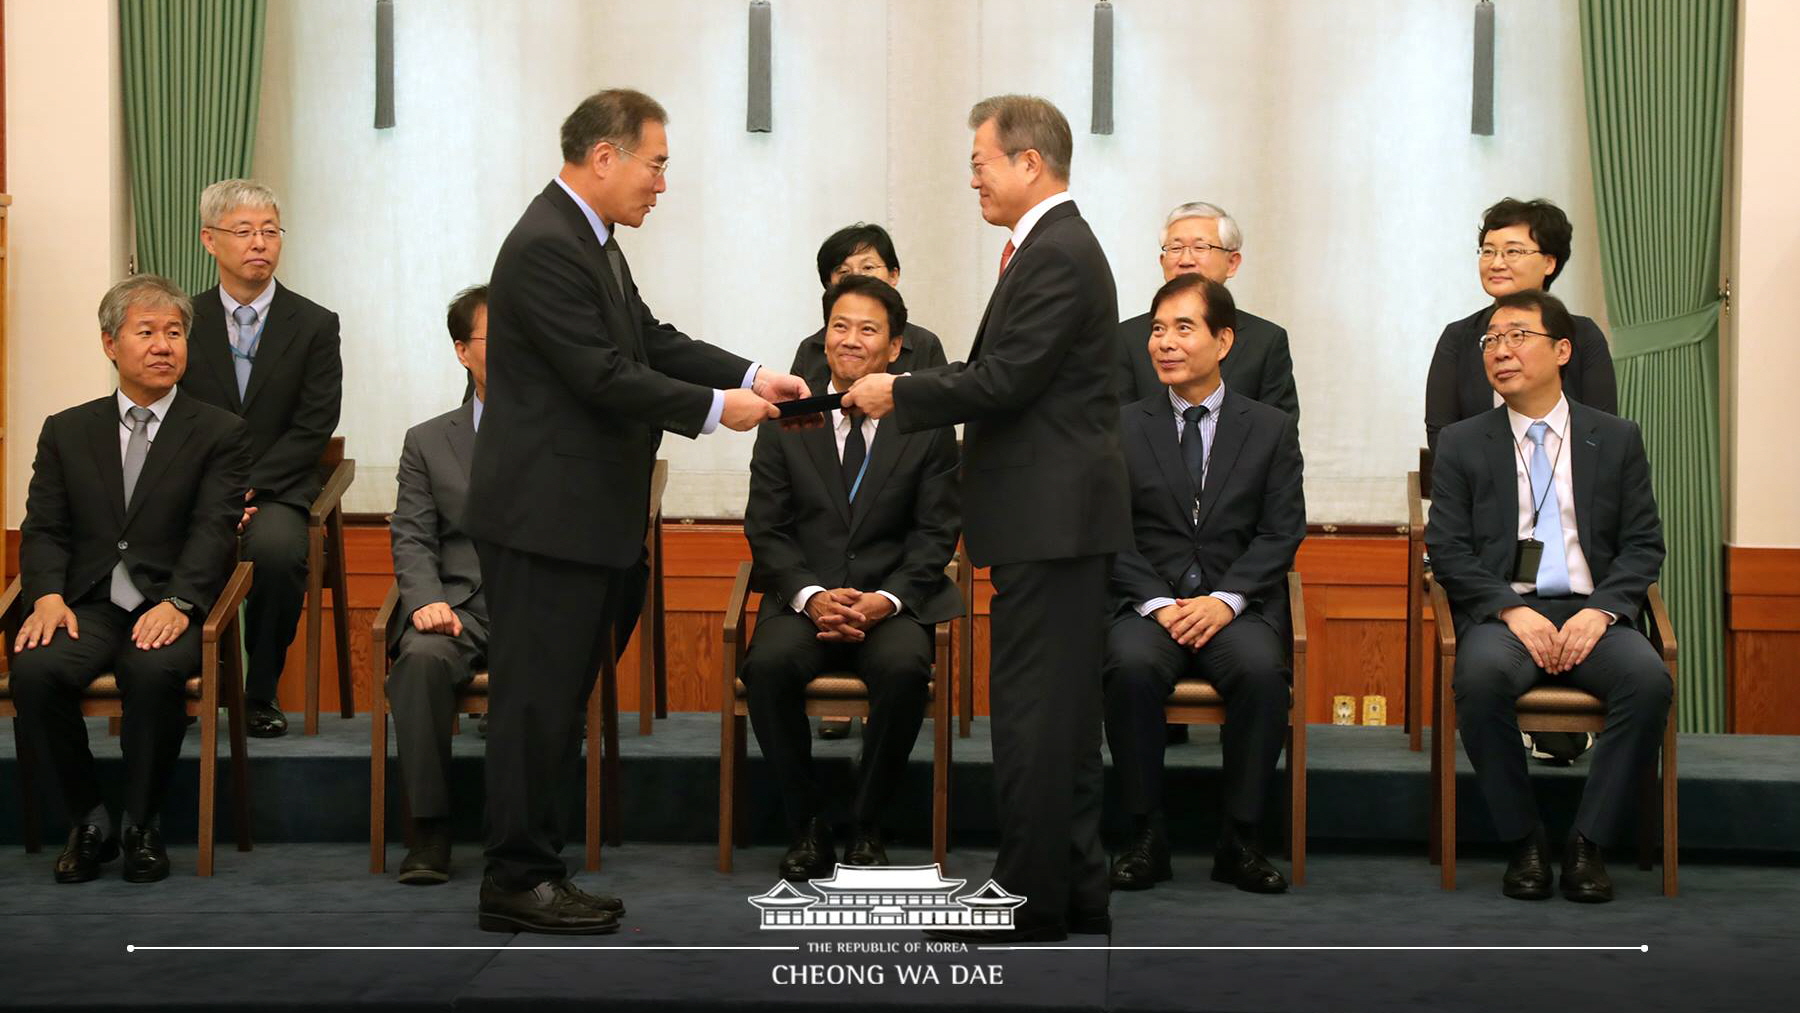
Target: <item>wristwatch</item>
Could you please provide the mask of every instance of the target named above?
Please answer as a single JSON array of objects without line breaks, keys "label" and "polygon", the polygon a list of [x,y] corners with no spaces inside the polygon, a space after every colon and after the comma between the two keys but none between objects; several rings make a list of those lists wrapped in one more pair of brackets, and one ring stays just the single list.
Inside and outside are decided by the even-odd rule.
[{"label": "wristwatch", "polygon": [[171,604],[179,611],[185,615],[191,614],[195,607],[193,603],[176,596],[171,596],[163,599],[163,603]]}]

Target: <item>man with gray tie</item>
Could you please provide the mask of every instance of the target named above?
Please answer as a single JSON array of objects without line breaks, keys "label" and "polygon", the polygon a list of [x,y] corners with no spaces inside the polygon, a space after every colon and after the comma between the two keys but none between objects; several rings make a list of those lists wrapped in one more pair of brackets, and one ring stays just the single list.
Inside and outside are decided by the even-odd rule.
[{"label": "man with gray tie", "polygon": [[275,282],[285,232],[274,192],[255,180],[231,179],[209,185],[200,197],[201,243],[217,263],[219,284],[194,299],[191,369],[182,381],[183,392],[244,418],[253,455],[240,554],[255,565],[256,581],[245,605],[247,731],[254,737],[283,736],[288,724],[276,702],[278,685],[304,602],[308,548],[307,514],[322,485],[317,465],[337,424],[343,395],[338,315]]}]

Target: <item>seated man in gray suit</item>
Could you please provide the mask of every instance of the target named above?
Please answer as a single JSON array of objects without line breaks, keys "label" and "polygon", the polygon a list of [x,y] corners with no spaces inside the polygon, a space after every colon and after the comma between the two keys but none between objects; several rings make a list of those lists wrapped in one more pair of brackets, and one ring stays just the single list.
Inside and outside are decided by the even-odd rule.
[{"label": "seated man in gray suit", "polygon": [[[853,830],[846,865],[886,865],[880,818],[922,725],[933,654],[933,625],[962,613],[962,596],[943,573],[961,534],[955,432],[947,427],[910,434],[862,415],[833,409],[823,426],[789,431],[773,420],[760,426],[753,456],[744,530],[752,551],[754,585],[763,592],[762,606],[742,671],[752,730],[780,786],[792,842],[779,867],[783,879],[804,880],[829,873],[836,861],[832,835],[812,766],[804,690],[812,678],[828,670],[853,670],[868,686],[870,707],[851,809]],[[898,292],[879,278],[852,275],[839,281],[824,295],[825,361],[819,371],[802,375],[811,390],[841,392],[870,372],[886,370],[899,354],[907,313]]]},{"label": "seated man in gray suit", "polygon": [[411,848],[398,871],[400,883],[433,884],[448,881],[450,851],[448,774],[456,695],[485,664],[489,621],[476,550],[460,524],[468,494],[471,455],[486,392],[487,285],[477,285],[459,292],[448,308],[447,321],[457,357],[473,381],[473,397],[457,408],[408,430],[399,463],[397,504],[391,520],[392,551],[399,594],[398,622],[391,624],[388,648],[395,656],[386,684],[407,797],[414,823]]}]

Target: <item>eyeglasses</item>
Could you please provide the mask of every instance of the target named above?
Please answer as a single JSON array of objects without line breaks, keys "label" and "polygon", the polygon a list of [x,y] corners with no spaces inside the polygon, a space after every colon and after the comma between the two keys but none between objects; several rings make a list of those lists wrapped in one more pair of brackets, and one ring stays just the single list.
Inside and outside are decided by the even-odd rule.
[{"label": "eyeglasses", "polygon": [[1516,264],[1519,260],[1527,256],[1540,254],[1541,250],[1529,249],[1518,247],[1509,247],[1502,250],[1489,246],[1482,246],[1477,249],[1478,261],[1487,262],[1500,258],[1509,266]]},{"label": "eyeglasses", "polygon": [[248,242],[254,238],[259,238],[267,242],[274,242],[280,240],[284,235],[286,230],[280,227],[256,229],[245,228],[229,229],[213,226],[206,226],[209,230],[231,236],[241,242]]},{"label": "eyeglasses", "polygon": [[653,160],[645,160],[635,152],[618,145],[614,145],[615,149],[627,157],[644,162],[651,171],[654,177],[662,177],[667,171],[669,164],[668,156]]},{"label": "eyeglasses", "polygon": [[1197,242],[1191,245],[1175,244],[1165,245],[1160,248],[1164,255],[1178,260],[1191,252],[1196,259],[1210,251],[1218,251],[1222,253],[1236,252],[1230,248],[1210,244],[1202,242]]},{"label": "eyeglasses", "polygon": [[1478,346],[1484,354],[1491,352],[1502,343],[1510,350],[1519,348],[1528,335],[1542,336],[1553,340],[1560,340],[1557,336],[1543,332],[1533,331],[1520,328],[1513,328],[1503,332],[1485,334],[1478,339]]},{"label": "eyeglasses", "polygon": [[972,176],[978,175],[982,175],[982,170],[985,165],[1003,158],[1011,159],[1016,157],[1016,153],[1004,153],[984,159],[976,160],[971,160],[969,164],[969,169]]}]

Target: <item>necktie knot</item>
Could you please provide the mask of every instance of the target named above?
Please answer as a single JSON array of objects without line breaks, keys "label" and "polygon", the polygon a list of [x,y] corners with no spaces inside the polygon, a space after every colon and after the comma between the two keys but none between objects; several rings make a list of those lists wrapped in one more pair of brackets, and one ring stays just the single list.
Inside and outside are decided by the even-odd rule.
[{"label": "necktie knot", "polygon": [[232,316],[241,328],[254,325],[257,319],[257,312],[253,307],[246,305],[241,305],[233,310]]},{"label": "necktie knot", "polygon": [[1547,423],[1543,421],[1534,421],[1528,429],[1527,436],[1533,444],[1540,448],[1544,446],[1548,430]]},{"label": "necktie knot", "polygon": [[154,418],[154,414],[150,409],[140,406],[133,406],[127,410],[127,427],[134,432],[141,430]]},{"label": "necktie knot", "polygon": [[1208,407],[1204,405],[1192,405],[1182,411],[1183,417],[1187,423],[1197,423],[1204,419],[1209,413]]}]

